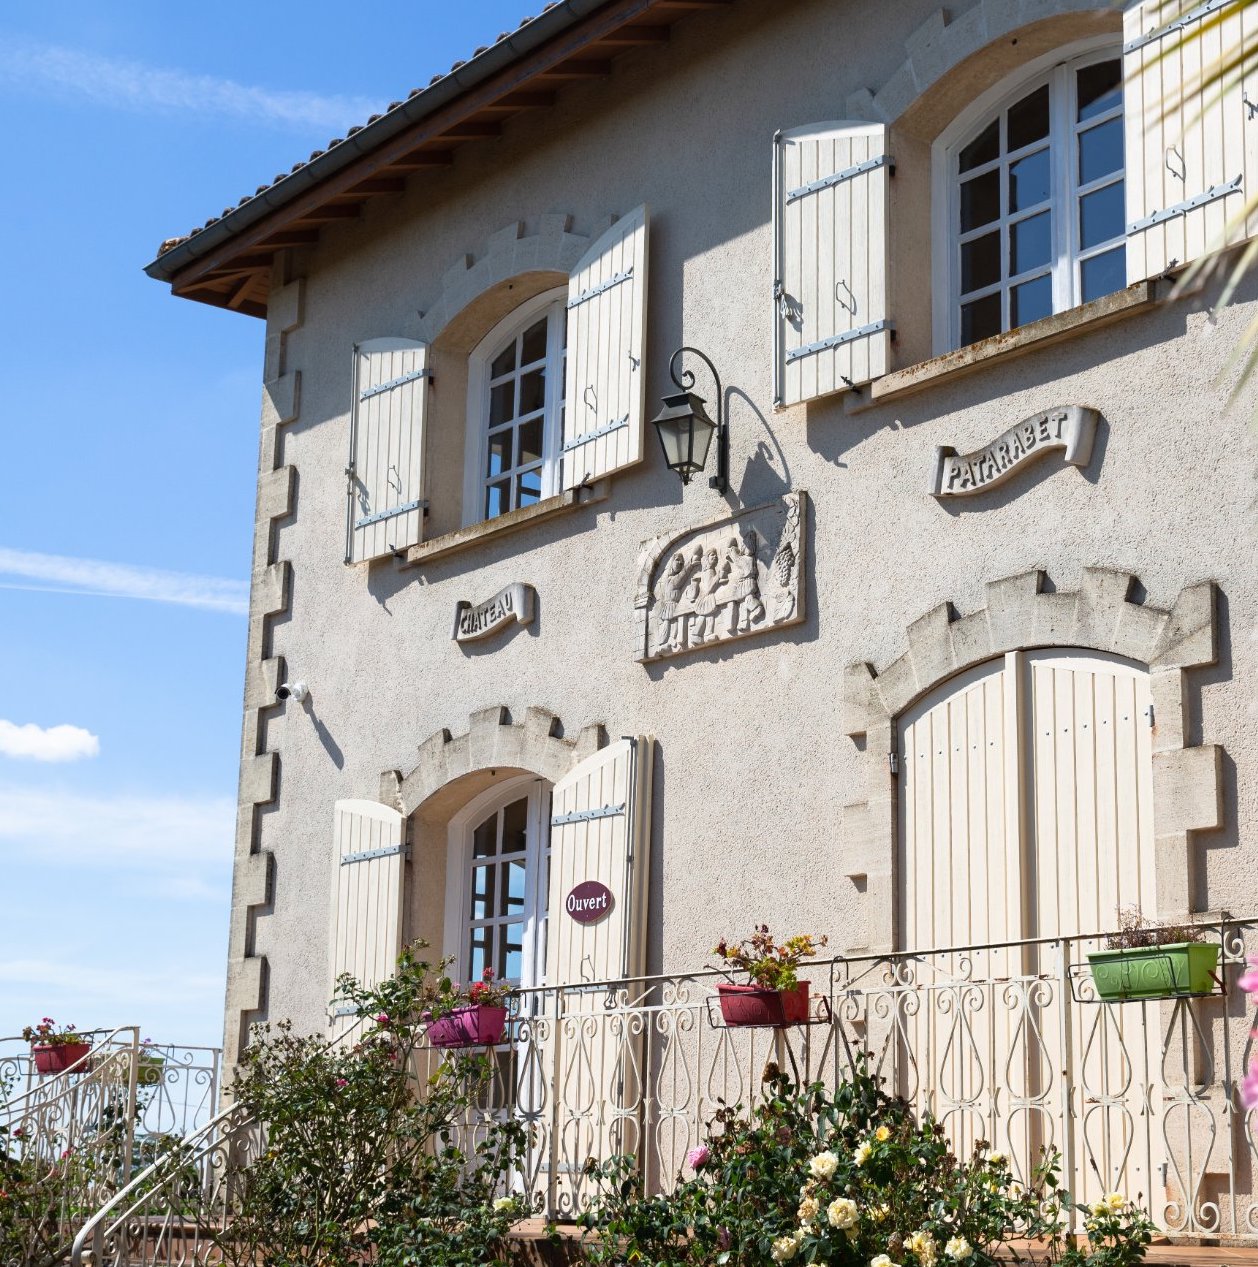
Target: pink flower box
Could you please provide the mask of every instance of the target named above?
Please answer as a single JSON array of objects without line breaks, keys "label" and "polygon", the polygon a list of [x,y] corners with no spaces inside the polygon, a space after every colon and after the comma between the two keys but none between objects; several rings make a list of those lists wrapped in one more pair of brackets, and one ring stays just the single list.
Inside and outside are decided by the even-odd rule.
[{"label": "pink flower box", "polygon": [[722,1015],[727,1025],[733,1027],[768,1026],[779,1027],[804,1023],[808,1020],[809,1002],[809,982],[801,981],[791,990],[779,990],[729,983],[717,983]]},{"label": "pink flower box", "polygon": [[446,1015],[429,1023],[427,1037],[432,1046],[440,1048],[460,1048],[476,1046],[493,1046],[503,1041],[507,1014],[507,1008],[476,1004],[467,1004],[456,1008]]},{"label": "pink flower box", "polygon": [[[67,1044],[32,1044],[32,1052],[37,1073],[45,1075],[62,1073],[86,1058],[90,1054],[91,1045],[87,1043],[71,1043]],[[79,1072],[87,1072],[89,1066],[85,1062]]]}]

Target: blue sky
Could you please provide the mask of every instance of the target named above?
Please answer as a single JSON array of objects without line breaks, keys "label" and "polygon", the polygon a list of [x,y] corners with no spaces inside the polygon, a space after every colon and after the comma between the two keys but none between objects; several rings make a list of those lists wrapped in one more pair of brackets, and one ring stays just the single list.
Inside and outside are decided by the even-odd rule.
[{"label": "blue sky", "polygon": [[7,9],[0,17],[0,95],[8,153],[0,219],[4,250],[0,340],[5,386],[0,422],[7,472],[0,507],[0,1038],[46,1015],[83,1026],[138,1023],[156,1041],[217,1044],[220,1038],[263,339],[260,321],[176,299],[141,272],[161,240],[190,230],[336,136],[536,11],[542,1],[476,0],[475,4],[377,3],[351,9],[325,2],[204,5],[63,3]]}]

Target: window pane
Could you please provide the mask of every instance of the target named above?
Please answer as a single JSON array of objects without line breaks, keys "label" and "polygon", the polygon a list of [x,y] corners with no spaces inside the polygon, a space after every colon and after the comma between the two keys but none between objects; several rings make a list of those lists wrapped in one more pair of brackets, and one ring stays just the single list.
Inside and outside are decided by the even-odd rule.
[{"label": "window pane", "polygon": [[509,481],[503,481],[489,486],[486,491],[485,518],[491,518],[507,512],[510,508],[510,486]]},{"label": "window pane", "polygon": [[525,864],[521,862],[506,863],[506,873],[502,886],[500,915],[518,914],[523,911],[525,888]]},{"label": "window pane", "polygon": [[996,158],[999,153],[999,120],[994,120],[971,142],[961,150],[959,158],[959,171],[964,172]]},{"label": "window pane", "polygon": [[1046,211],[1010,226],[1010,274],[1015,275],[1049,263],[1051,256],[1051,211]]},{"label": "window pane", "polygon": [[491,389],[489,426],[495,426],[507,422],[515,415],[514,404],[515,380],[509,380]]},{"label": "window pane", "polygon": [[477,858],[493,856],[496,852],[497,838],[497,816],[495,813],[475,829],[473,840],[473,856]]},{"label": "window pane", "polygon": [[1120,104],[1122,95],[1121,86],[1121,59],[1114,59],[1083,68],[1077,72],[1078,121],[1083,122]]},{"label": "window pane", "polygon": [[963,294],[994,283],[1000,279],[1000,234],[998,230],[962,245],[962,275],[961,288]]},{"label": "window pane", "polygon": [[1126,284],[1125,246],[1121,245],[1116,248],[1083,261],[1081,265],[1081,300],[1087,302],[1123,288]]},{"label": "window pane", "polygon": [[1010,311],[1011,328],[1027,324],[1038,319],[1051,315],[1053,309],[1052,300],[1052,280],[1050,274],[1011,288]]},{"label": "window pane", "polygon": [[1124,234],[1125,227],[1124,182],[1119,181],[1080,198],[1080,230],[1081,246],[1086,249]]},{"label": "window pane", "polygon": [[487,865],[474,867],[472,873],[472,887],[470,919],[475,920],[482,920],[490,918],[495,914],[494,907],[495,877],[496,867],[493,863]]},{"label": "window pane", "polygon": [[516,343],[513,339],[510,344],[491,362],[490,378],[497,378],[514,370],[516,363],[515,359]]},{"label": "window pane", "polygon": [[1025,210],[1048,199],[1050,195],[1050,170],[1049,149],[1042,149],[1011,164],[1009,168],[1009,207],[1011,212]]},{"label": "window pane", "polygon": [[1049,89],[1047,84],[1024,98],[1009,109],[1007,121],[1007,151],[1012,152],[1047,136],[1049,129]]},{"label": "window pane", "polygon": [[492,964],[492,928],[475,928],[470,931],[469,954],[469,979],[476,980],[481,979],[485,967]]},{"label": "window pane", "polygon": [[518,437],[516,465],[527,465],[541,460],[542,453],[542,439],[543,419],[539,417],[520,426],[517,433]]},{"label": "window pane", "polygon": [[545,400],[545,369],[541,368],[523,375],[520,381],[519,415],[524,416],[543,407]]},{"label": "window pane", "polygon": [[527,797],[513,802],[503,810],[503,820],[502,851],[505,854],[516,853],[525,853],[527,846],[526,834],[528,805]]},{"label": "window pane", "polygon": [[534,504],[541,500],[541,469],[535,469],[517,476],[517,506],[524,506]]},{"label": "window pane", "polygon": [[547,333],[547,319],[543,318],[523,334],[522,342],[521,365],[527,365],[543,359],[546,353]]},{"label": "window pane", "polygon": [[491,477],[497,475],[511,466],[511,442],[513,433],[511,427],[488,437],[488,450],[486,475]]},{"label": "window pane", "polygon": [[522,972],[523,924],[512,922],[499,930],[498,962],[495,968],[500,980],[514,982],[520,979]]},{"label": "window pane", "polygon": [[1123,121],[1121,117],[1115,117],[1079,135],[1079,183],[1083,185],[1122,169],[1124,158],[1123,133]]},{"label": "window pane", "polygon": [[1000,169],[994,169],[961,184],[961,232],[967,232],[999,218],[1000,214]]},{"label": "window pane", "polygon": [[961,306],[962,326],[962,344],[966,345],[991,336],[1001,332],[1001,295],[996,293]]}]

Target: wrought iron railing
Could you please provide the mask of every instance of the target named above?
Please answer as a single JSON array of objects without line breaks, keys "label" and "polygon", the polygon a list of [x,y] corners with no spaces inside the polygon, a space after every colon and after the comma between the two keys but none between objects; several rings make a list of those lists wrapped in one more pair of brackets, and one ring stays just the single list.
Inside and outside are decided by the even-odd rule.
[{"label": "wrought iron railing", "polygon": [[172,1149],[212,1115],[218,1097],[221,1056],[217,1049],[141,1043],[138,1027],[130,1026],[108,1031],[84,1031],[90,1051],[62,1071],[40,1075],[28,1043],[23,1040],[0,1040],[0,1147],[22,1164],[41,1199],[33,1205],[39,1212],[24,1221],[25,1255],[31,1262],[50,1261],[68,1249],[71,1237],[89,1215],[130,1184],[132,1176]]},{"label": "wrought iron railing", "polygon": [[[762,1075],[770,1061],[803,1081],[838,1082],[863,1052],[886,1084],[941,1121],[961,1152],[980,1138],[1008,1154],[1015,1174],[1025,1178],[1043,1146],[1061,1152],[1065,1183],[1079,1200],[1117,1189],[1142,1204],[1165,1233],[1187,1237],[1224,1236],[1258,1242],[1258,1125],[1239,1103],[1238,1088],[1253,1045],[1248,1003],[1235,985],[1248,953],[1258,952],[1258,920],[1227,920],[1202,930],[1221,950],[1211,994],[1119,1003],[1098,1001],[1086,958],[1099,936],[839,958],[806,969],[813,997],[808,1024],[784,1029],[726,1028],[715,1005],[716,974],[706,972],[521,992],[514,1000],[505,1042],[492,1050],[494,1076],[462,1126],[468,1146],[495,1120],[509,1114],[527,1124],[529,1145],[513,1185],[556,1221],[573,1219],[594,1195],[586,1162],[624,1152],[638,1158],[649,1188],[665,1192],[722,1104],[753,1104],[762,1092]],[[259,1128],[230,1111],[190,1139],[182,1163],[166,1159],[142,1174],[81,1232],[75,1252],[91,1251],[96,1267],[213,1262],[215,1237],[230,1218],[234,1174],[258,1152]],[[421,1066],[438,1062],[441,1052],[424,1051]]]}]

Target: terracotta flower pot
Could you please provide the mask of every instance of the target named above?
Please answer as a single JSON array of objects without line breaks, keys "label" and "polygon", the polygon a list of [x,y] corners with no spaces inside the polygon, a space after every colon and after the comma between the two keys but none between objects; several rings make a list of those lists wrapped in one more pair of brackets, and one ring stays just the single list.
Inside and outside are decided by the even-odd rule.
[{"label": "terracotta flower pot", "polygon": [[[92,1046],[87,1043],[80,1042],[64,1044],[32,1044],[32,1052],[37,1073],[46,1075],[62,1073],[89,1055]],[[86,1072],[88,1066],[84,1065],[80,1072]]]},{"label": "terracotta flower pot", "polygon": [[446,1015],[430,1023],[427,1030],[428,1041],[436,1048],[460,1048],[474,1046],[491,1046],[502,1042],[506,1024],[507,1008],[476,1004],[467,1004],[456,1008]]},{"label": "terracotta flower pot", "polygon": [[809,1007],[809,983],[801,980],[792,990],[767,989],[751,985],[719,983],[717,987],[722,1015],[727,1025],[733,1027],[768,1026],[780,1027],[807,1022]]}]

